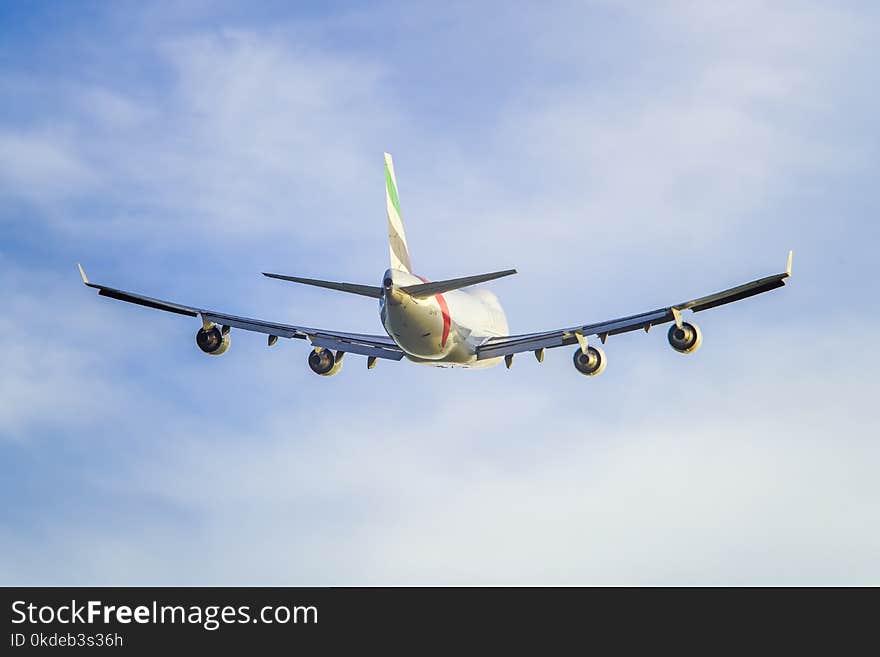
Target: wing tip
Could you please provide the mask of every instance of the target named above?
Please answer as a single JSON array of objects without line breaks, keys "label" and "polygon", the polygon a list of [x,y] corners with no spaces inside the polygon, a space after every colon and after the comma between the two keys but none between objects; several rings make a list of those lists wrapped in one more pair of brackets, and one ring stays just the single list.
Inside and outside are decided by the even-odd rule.
[{"label": "wing tip", "polygon": [[83,284],[87,286],[90,284],[86,274],[81,264],[77,262],[77,267],[81,277]]},{"label": "wing tip", "polygon": [[793,250],[789,250],[787,258],[787,261],[785,273],[787,277],[790,277],[792,273],[792,268]]}]

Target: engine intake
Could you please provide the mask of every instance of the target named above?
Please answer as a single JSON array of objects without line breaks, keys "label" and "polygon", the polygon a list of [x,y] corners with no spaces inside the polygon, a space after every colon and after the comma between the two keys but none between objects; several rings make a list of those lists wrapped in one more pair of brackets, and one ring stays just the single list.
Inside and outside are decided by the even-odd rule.
[{"label": "engine intake", "polygon": [[588,346],[585,354],[579,346],[573,356],[573,362],[576,369],[582,374],[589,376],[594,376],[599,374],[604,370],[607,365],[607,358],[603,350],[597,347]]},{"label": "engine intake", "polygon": [[321,376],[331,376],[337,373],[341,369],[344,352],[339,351],[334,354],[330,349],[313,349],[308,356],[308,364],[312,371]]},{"label": "engine intake", "polygon": [[702,335],[699,327],[694,324],[682,322],[681,328],[673,324],[670,328],[668,334],[668,341],[671,347],[678,352],[684,354],[689,354],[694,352],[702,345]]},{"label": "engine intake", "polygon": [[215,325],[209,329],[201,328],[196,335],[196,342],[199,348],[205,353],[210,355],[217,356],[224,354],[228,349],[231,343],[231,336],[230,327],[224,326],[221,328]]}]

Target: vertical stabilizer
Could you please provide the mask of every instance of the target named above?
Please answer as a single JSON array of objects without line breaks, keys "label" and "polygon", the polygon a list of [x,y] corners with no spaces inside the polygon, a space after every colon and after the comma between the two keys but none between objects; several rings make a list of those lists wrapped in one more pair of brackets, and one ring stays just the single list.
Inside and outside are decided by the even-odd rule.
[{"label": "vertical stabilizer", "polygon": [[400,209],[397,185],[392,158],[389,153],[384,153],[385,166],[386,200],[391,268],[405,271],[411,273],[412,267],[408,250]]}]

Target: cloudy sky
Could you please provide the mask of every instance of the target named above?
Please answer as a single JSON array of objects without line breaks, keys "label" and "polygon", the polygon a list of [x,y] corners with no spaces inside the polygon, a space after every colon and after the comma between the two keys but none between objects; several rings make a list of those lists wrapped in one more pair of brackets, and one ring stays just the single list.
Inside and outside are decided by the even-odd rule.
[{"label": "cloudy sky", "polygon": [[[880,584],[878,368],[878,97],[876,59],[880,12],[868,2],[608,2],[395,4],[305,3],[29,3],[0,9],[0,487],[0,584]],[[310,373],[305,343],[286,340],[267,350],[264,336],[235,331],[233,347],[223,358],[205,358],[193,341],[199,322],[99,298],[78,281],[76,261],[97,281],[178,301],[267,319],[365,332],[381,332],[374,301],[263,279],[261,270],[376,284],[387,265],[382,150],[393,152],[411,253],[418,272],[437,279],[517,266],[521,274],[492,284],[516,333],[646,311],[783,269],[787,250],[794,249],[794,279],[781,290],[699,315],[705,345],[691,358],[673,353],[660,330],[610,338],[606,373],[592,380],[574,371],[569,347],[487,371],[438,370],[385,361],[369,372],[356,356],[332,379]]]}]

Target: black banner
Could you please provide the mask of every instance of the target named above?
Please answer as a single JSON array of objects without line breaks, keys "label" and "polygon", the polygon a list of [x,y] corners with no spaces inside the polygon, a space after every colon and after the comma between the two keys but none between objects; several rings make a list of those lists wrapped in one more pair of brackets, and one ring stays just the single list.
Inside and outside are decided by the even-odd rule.
[{"label": "black banner", "polygon": [[727,589],[428,588],[3,588],[6,633],[4,654],[12,655],[37,649],[144,652],[191,650],[255,651],[273,648],[326,650],[345,647],[395,648],[415,655],[440,646],[466,652],[479,645],[492,648],[534,646],[541,654],[580,646],[585,649],[611,645],[615,651],[630,647],[687,644],[707,640],[706,650],[735,646],[755,648],[752,637],[759,637],[763,648],[775,641],[784,648],[808,639],[812,646],[846,613],[848,631],[828,645],[838,651],[854,634],[861,616],[868,623],[867,607],[857,607],[853,591]]}]

